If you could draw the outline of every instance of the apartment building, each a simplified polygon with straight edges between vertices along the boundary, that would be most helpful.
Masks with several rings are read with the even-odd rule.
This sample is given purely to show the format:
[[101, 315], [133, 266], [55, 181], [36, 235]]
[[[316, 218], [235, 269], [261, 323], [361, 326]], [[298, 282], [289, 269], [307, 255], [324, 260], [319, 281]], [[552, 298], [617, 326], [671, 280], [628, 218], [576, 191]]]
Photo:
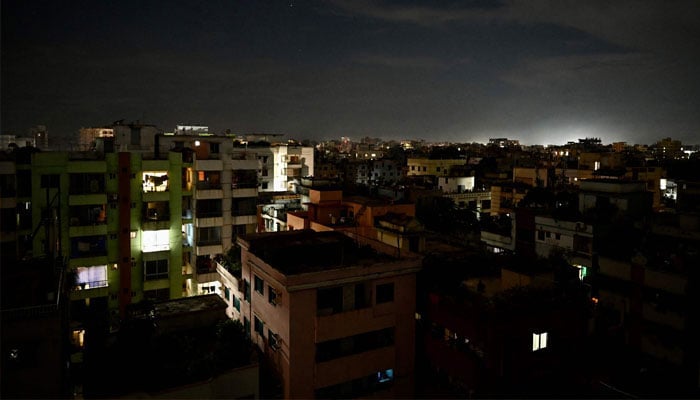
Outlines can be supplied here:
[[462, 159], [438, 159], [416, 158], [409, 158], [407, 161], [407, 176], [422, 175], [445, 176], [450, 175], [450, 171], [455, 167], [459, 168], [466, 164], [466, 160]]
[[400, 258], [392, 257], [357, 243], [340, 232], [316, 232], [309, 230], [290, 231], [249, 235], [238, 239], [242, 251], [241, 290], [234, 293], [243, 297], [236, 303], [240, 309], [237, 314], [250, 334], [252, 339], [272, 362], [282, 380], [285, 398], [322, 398], [367, 396], [392, 397], [411, 397], [413, 392], [414, 348], [415, 280], [422, 261], [418, 258], [404, 255]]

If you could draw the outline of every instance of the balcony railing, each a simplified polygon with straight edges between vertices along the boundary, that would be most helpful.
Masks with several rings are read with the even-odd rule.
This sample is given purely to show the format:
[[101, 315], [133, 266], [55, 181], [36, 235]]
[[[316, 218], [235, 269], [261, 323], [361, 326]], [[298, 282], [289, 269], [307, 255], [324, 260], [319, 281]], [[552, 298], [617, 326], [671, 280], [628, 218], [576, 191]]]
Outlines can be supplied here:
[[108, 281], [106, 280], [97, 280], [99, 281], [82, 282], [75, 285], [72, 288], [73, 291], [81, 290], [85, 290], [106, 287], [108, 287]]
[[221, 183], [205, 182], [197, 182], [196, 187], [199, 190], [210, 190], [221, 189], [222, 187]]

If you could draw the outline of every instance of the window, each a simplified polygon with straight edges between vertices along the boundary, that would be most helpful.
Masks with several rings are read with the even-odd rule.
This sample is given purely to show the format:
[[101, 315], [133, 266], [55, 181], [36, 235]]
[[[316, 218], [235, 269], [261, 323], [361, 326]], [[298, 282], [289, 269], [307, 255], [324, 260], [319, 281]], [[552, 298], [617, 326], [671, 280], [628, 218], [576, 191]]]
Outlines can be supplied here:
[[587, 276], [587, 267], [582, 265], [576, 264], [572, 265], [578, 269], [578, 276], [581, 281], [583, 281], [583, 278]]
[[244, 279], [244, 300], [248, 302], [250, 302], [250, 286], [249, 281]]
[[168, 279], [168, 259], [162, 259], [162, 260], [144, 261], [145, 280]]
[[197, 228], [197, 245], [199, 246], [216, 245], [221, 244], [221, 226], [211, 226], [213, 227]]
[[548, 333], [545, 332], [541, 333], [533, 333], [532, 348], [532, 352], [536, 351], [541, 350], [547, 347], [547, 334]]
[[240, 300], [237, 296], [233, 296], [234, 302], [234, 308], [238, 311], [240, 312], [241, 309], [241, 305]]
[[381, 284], [376, 286], [376, 303], [378, 304], [390, 302], [394, 301], [394, 283], [389, 283], [385, 284]]
[[255, 332], [264, 337], [264, 325], [262, 321], [256, 316], [254, 316], [254, 328]]
[[255, 291], [262, 295], [264, 295], [264, 281], [260, 278], [258, 276], [254, 276], [254, 287]]
[[277, 305], [279, 301], [278, 294], [276, 290], [270, 286], [268, 286], [268, 300], [270, 304]]
[[41, 175], [40, 187], [43, 188], [58, 188], [60, 182], [59, 175], [55, 174], [51, 174], [47, 175]]
[[220, 145], [219, 143], [210, 143], [210, 151], [212, 154], [216, 154], [219, 153], [219, 149]]
[[316, 362], [322, 362], [327, 361], [351, 355], [356, 354], [394, 345], [395, 337], [394, 327], [384, 329], [341, 338], [318, 343], [316, 346]]
[[276, 334], [268, 328], [268, 342], [270, 347], [274, 349], [280, 348], [279, 347], [278, 338]]
[[[169, 300], [170, 296], [170, 288], [164, 288], [160, 289], [148, 290], [144, 291], [144, 298], [148, 300], [156, 301]], [[135, 292], [132, 292], [132, 297], [135, 297]]]
[[226, 286], [224, 286], [224, 298], [228, 301], [230, 301], [230, 289]]
[[328, 315], [342, 311], [343, 307], [343, 292], [342, 287], [335, 287], [331, 288], [322, 288], [317, 290], [317, 315]]
[[143, 192], [163, 192], [168, 190], [168, 176], [167, 171], [144, 171], [142, 174], [142, 186]]
[[165, 229], [166, 230], [149, 231], [151, 230], [143, 231], [142, 234], [142, 251], [145, 252], [166, 251], [170, 249], [169, 244], [169, 240], [170, 234], [169, 230]]
[[77, 286], [81, 289], [87, 289], [101, 287], [108, 287], [107, 269], [107, 265], [97, 265], [99, 266], [81, 267], [77, 267], [76, 272], [77, 276], [76, 281]]
[[545, 237], [544, 232], [545, 231], [539, 230], [537, 234], [538, 236], [538, 240], [543, 241], [544, 241]]
[[246, 336], [247, 337], [249, 338], [250, 337], [250, 333], [251, 325], [249, 319], [246, 317], [244, 317], [244, 329]]
[[195, 212], [197, 218], [223, 217], [222, 206], [222, 199], [209, 199], [207, 200], [197, 200]]
[[268, 182], [263, 182], [261, 185], [262, 189], [264, 190], [268, 189]]
[[555, 235], [555, 239], [557, 240], [561, 240], [561, 235], [560, 233], [556, 233]]

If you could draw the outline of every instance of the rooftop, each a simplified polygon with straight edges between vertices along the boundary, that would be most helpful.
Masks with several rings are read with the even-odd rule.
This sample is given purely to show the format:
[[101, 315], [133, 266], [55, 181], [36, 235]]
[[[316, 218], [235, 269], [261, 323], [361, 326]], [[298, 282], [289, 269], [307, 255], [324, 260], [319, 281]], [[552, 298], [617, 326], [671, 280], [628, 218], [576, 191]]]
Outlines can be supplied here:
[[354, 241], [342, 233], [333, 231], [325, 232], [316, 232], [312, 230], [298, 230], [292, 231], [263, 233], [248, 235], [241, 238], [242, 246], [274, 268], [287, 275], [292, 275], [318, 271], [371, 265], [378, 262], [394, 260], [394, 258], [377, 252], [369, 246], [360, 246]]

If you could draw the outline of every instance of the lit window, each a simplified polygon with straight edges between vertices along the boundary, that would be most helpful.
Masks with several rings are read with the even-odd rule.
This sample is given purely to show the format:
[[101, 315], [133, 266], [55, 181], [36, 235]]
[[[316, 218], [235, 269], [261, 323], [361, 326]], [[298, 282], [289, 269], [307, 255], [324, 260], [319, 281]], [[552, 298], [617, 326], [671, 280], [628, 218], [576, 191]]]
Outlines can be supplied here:
[[102, 287], [108, 287], [107, 270], [107, 265], [97, 265], [99, 266], [81, 267], [77, 267], [76, 270], [77, 278], [76, 283], [77, 285], [76, 289], [86, 289]]
[[169, 230], [160, 230], [156, 231], [142, 231], [142, 251], [145, 252], [166, 251], [170, 249], [169, 242]]
[[388, 369], [386, 370], [377, 372], [377, 382], [380, 383], [390, 382], [393, 381], [394, 377], [394, 373], [393, 369]]
[[547, 347], [547, 334], [548, 333], [544, 332], [542, 333], [536, 334], [538, 333], [533, 333], [532, 348], [532, 352], [536, 351], [541, 350]]
[[143, 183], [143, 192], [162, 192], [168, 190], [168, 178], [167, 171], [146, 171], [142, 173]]
[[578, 276], [581, 281], [583, 280], [583, 278], [587, 276], [587, 267], [582, 265], [576, 264], [572, 266], [576, 267], [578, 270]]

